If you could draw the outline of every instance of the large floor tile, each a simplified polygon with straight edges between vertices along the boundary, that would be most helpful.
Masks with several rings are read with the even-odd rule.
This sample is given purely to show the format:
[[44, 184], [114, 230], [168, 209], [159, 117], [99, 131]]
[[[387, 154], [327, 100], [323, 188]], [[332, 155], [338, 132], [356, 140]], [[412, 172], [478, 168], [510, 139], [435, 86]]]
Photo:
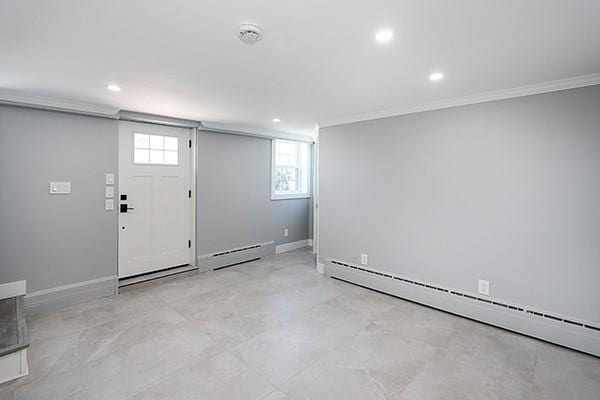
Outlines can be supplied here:
[[207, 400], [260, 400], [273, 391], [275, 387], [262, 378], [256, 373], [247, 367], [244, 362], [229, 353], [224, 353], [213, 358], [200, 363], [175, 376], [154, 385], [135, 396], [132, 400], [194, 400], [198, 399]]
[[280, 385], [331, 351], [334, 346], [306, 336], [288, 337], [286, 329], [276, 329], [264, 333], [236, 347], [232, 352], [235, 354], [252, 368], [274, 385]]
[[394, 307], [372, 315], [371, 320], [381, 326], [402, 333], [407, 336], [418, 339], [433, 345], [440, 346], [447, 340], [454, 331], [457, 324], [460, 318], [448, 313], [423, 306], [407, 301], [399, 299], [394, 299]]
[[83, 364], [108, 355], [114, 352], [124, 351], [138, 344], [155, 337], [170, 333], [187, 322], [182, 316], [175, 311], [163, 305], [159, 305], [151, 309], [129, 317], [109, 322], [79, 331], [46, 339], [32, 341], [29, 352], [30, 375], [20, 381], [28, 381], [38, 379], [49, 374], [56, 374], [71, 368], [75, 368]]
[[[402, 367], [393, 372], [394, 367], [379, 359], [376, 354], [369, 354], [344, 345], [336, 348], [330, 353], [280, 387], [281, 391], [290, 399], [300, 400], [319, 399], [385, 399], [392, 395], [405, 386], [412, 376], [410, 373], [406, 374]], [[400, 364], [404, 364], [404, 360], [399, 360]]]
[[567, 349], [548, 344], [539, 356], [533, 381], [534, 385], [534, 393], [532, 400], [550, 399], [549, 400], [559, 399], [586, 400], [600, 397], [600, 358], [587, 355]]
[[163, 305], [158, 298], [144, 293], [132, 292], [76, 305], [53, 312], [37, 315], [28, 319], [29, 333], [32, 341], [44, 339], [80, 331], [113, 321], [123, 320]]

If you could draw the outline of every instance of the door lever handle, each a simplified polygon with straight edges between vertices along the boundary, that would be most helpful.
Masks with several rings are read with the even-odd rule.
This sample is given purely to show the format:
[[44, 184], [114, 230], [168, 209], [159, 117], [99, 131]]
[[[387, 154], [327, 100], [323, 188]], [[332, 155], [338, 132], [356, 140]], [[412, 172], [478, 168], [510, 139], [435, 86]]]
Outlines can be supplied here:
[[120, 204], [120, 212], [122, 213], [126, 213], [130, 210], [134, 210], [134, 208], [132, 207], [128, 207], [128, 205], [126, 204]]

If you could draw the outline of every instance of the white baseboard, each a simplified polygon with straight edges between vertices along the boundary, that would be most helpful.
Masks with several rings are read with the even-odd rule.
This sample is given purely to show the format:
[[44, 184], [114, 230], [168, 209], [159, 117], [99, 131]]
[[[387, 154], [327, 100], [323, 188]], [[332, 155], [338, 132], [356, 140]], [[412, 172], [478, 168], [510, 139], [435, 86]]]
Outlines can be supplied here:
[[27, 348], [0, 357], [0, 384], [22, 377], [29, 374], [27, 355]]
[[41, 311], [51, 310], [99, 298], [115, 295], [117, 291], [117, 276], [109, 276], [102, 278], [65, 285], [48, 289], [31, 292], [25, 296], [25, 307], [30, 310]]
[[2, 299], [14, 297], [21, 296], [26, 294], [26, 283], [25, 279], [20, 281], [11, 282], [0, 284], [0, 299]]
[[305, 247], [309, 246], [309, 240], [311, 239], [303, 239], [305, 240], [301, 240], [293, 242], [277, 245], [275, 249], [275, 253], [278, 254], [286, 252]]
[[316, 264], [317, 272], [321, 273], [319, 274], [324, 274], [325, 272], [325, 267], [323, 263], [319, 263], [317, 262]]

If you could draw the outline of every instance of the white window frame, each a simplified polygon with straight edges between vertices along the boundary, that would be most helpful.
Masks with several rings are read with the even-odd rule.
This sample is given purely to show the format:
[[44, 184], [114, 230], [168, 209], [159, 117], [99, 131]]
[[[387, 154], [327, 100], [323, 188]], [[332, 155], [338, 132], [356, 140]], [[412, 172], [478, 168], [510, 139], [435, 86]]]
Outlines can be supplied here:
[[[311, 152], [310, 143], [299, 141], [284, 139], [272, 139], [271, 160], [271, 180], [270, 184], [271, 188], [271, 200], [301, 199], [307, 198], [311, 198]], [[277, 194], [275, 191], [275, 181], [276, 159], [276, 141], [285, 142], [303, 144], [308, 146], [307, 154], [306, 173], [306, 192], [287, 194]]]

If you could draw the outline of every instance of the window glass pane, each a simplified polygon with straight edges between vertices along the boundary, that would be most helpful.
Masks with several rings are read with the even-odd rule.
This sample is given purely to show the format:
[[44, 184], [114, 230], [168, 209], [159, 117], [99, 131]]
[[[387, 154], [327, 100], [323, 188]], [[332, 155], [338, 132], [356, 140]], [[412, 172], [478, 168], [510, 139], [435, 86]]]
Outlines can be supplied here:
[[165, 163], [164, 162], [164, 151], [160, 150], [150, 150], [150, 163], [161, 164]]
[[298, 144], [282, 141], [276, 141], [276, 165], [291, 166], [298, 167]]
[[163, 136], [155, 135], [150, 135], [150, 149], [154, 149], [161, 150], [164, 148], [164, 138]]
[[276, 159], [276, 165], [285, 166], [293, 166], [293, 167], [297, 166], [297, 161], [295, 157], [285, 154], [277, 154]]
[[164, 163], [170, 165], [177, 165], [178, 163], [178, 152], [176, 151], [165, 151], [164, 154]]
[[176, 151], [178, 150], [178, 138], [176, 137], [165, 136], [164, 139], [164, 148], [165, 150]]
[[149, 150], [139, 149], [135, 149], [134, 152], [134, 163], [148, 163], [149, 161]]
[[278, 193], [292, 193], [297, 191], [297, 169], [289, 167], [276, 167], [275, 172], [275, 191]]
[[149, 148], [150, 138], [149, 140], [149, 135], [145, 134], [134, 133], [134, 147], [137, 148]]

